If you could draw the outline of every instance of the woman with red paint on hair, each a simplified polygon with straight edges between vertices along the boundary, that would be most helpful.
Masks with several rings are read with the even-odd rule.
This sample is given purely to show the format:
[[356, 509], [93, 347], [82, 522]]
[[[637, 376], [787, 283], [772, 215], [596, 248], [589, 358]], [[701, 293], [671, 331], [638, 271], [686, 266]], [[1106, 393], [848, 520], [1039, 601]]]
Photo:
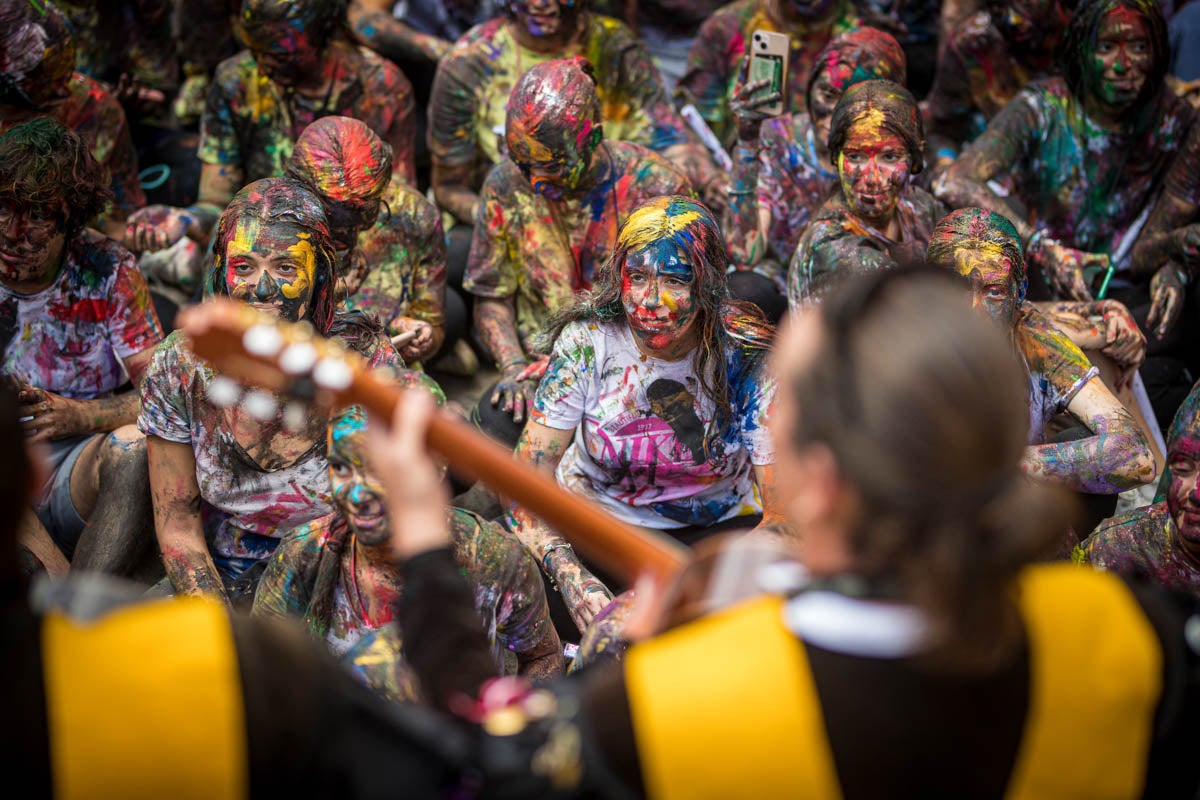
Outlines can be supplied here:
[[890, 81], [875, 80], [856, 84], [844, 93], [831, 117], [828, 150], [839, 177], [839, 187], [810, 223], [795, 249], [788, 272], [788, 300], [792, 308], [819, 300], [832, 283], [854, 273], [887, 268], [922, 256], [934, 225], [944, 212], [939, 202], [909, 180], [923, 169], [925, 141], [920, 114], [914, 98], [906, 89]]
[[[550, 362], [515, 455], [556, 475], [562, 486], [591, 499], [627, 523], [663, 530], [690, 545], [717, 531], [779, 523], [770, 471], [774, 455], [766, 439], [765, 421], [775, 388], [759, 371], [774, 330], [751, 305], [728, 300], [725, 281], [727, 262], [717, 223], [709, 210], [693, 199], [677, 196], [657, 198], [639, 206], [622, 225], [611, 257], [597, 277], [592, 290], [550, 323]], [[584, 567], [564, 540], [521, 507], [510, 507], [511, 525], [557, 586], [580, 633], [612, 597], [607, 588]]]
[[[847, 88], [873, 78], [905, 85], [906, 65], [904, 52], [891, 34], [867, 26], [836, 36], [818, 55], [808, 76], [805, 93], [807, 113], [790, 113], [771, 118], [760, 109], [776, 100], [767, 92], [770, 82], [739, 83], [730, 104], [737, 123], [738, 140], [733, 152], [731, 202], [732, 218], [726, 227], [732, 257], [739, 270], [752, 269], [776, 280], [783, 287], [787, 265], [806, 226], [837, 183], [837, 168], [831, 169], [828, 151], [829, 128], [835, 107]], [[788, 87], [795, 92], [804, 87]]]
[[[270, 555], [286, 532], [333, 511], [327, 472], [325, 414], [304, 414], [298, 419], [287, 418], [279, 398], [261, 394], [266, 403], [234, 405], [238, 397], [225, 395], [214, 371], [189, 352], [185, 335], [176, 330], [158, 347], [143, 379], [139, 427], [147, 436], [156, 529], [167, 575], [176, 595], [207, 594], [224, 599], [252, 594], [259, 572], [250, 569]], [[362, 354], [373, 367], [395, 368], [400, 362], [387, 337], [361, 314], [337, 310], [335, 256], [328, 222], [319, 198], [307, 186], [288, 178], [272, 178], [250, 184], [235, 196], [217, 224], [208, 288], [212, 294], [229, 296], [285, 321], [309, 321], [320, 335], [336, 337]], [[405, 373], [406, 383], [429, 385], [428, 379]]]

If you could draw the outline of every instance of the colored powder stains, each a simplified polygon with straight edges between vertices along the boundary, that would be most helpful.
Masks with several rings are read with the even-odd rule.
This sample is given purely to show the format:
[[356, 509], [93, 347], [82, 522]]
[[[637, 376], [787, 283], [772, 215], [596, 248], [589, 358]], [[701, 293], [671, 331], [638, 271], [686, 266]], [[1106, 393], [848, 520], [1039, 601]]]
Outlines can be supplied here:
[[1180, 543], [1179, 536], [1167, 502], [1160, 502], [1106, 520], [1076, 548], [1073, 558], [1077, 562], [1090, 564], [1135, 580], [1151, 582], [1170, 590], [1200, 595], [1200, 565]]
[[287, 248], [287, 252], [295, 258], [298, 266], [296, 281], [282, 285], [281, 290], [284, 296], [292, 300], [299, 298], [307, 290], [311, 287], [316, 268], [316, 255], [311, 240], [311, 233], [297, 233], [298, 241]]
[[819, 53], [807, 83], [810, 90], [820, 75], [824, 74], [834, 88], [843, 91], [856, 83], [871, 79], [888, 80], [902, 85], [906, 83], [907, 64], [904, 52], [894, 37], [886, 32], [866, 25], [838, 35], [831, 40]]
[[337, 116], [318, 119], [306, 128], [295, 144], [288, 167], [289, 174], [308, 184], [325, 199], [345, 203], [364, 204], [381, 197], [391, 177], [392, 165], [391, 149], [367, 124], [353, 118]]

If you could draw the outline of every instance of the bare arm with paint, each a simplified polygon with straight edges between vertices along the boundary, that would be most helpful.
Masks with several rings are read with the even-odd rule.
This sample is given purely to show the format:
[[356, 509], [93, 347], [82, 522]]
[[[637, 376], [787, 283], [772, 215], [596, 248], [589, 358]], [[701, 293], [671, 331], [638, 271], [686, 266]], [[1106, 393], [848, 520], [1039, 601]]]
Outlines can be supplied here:
[[167, 441], [153, 435], [147, 435], [147, 450], [156, 532], [166, 571], [177, 595], [207, 595], [227, 600], [226, 592], [207, 546], [200, 517], [200, 491], [197, 481], [194, 455], [190, 444]]
[[1098, 351], [1112, 359], [1121, 369], [1117, 389], [1126, 386], [1146, 358], [1146, 338], [1138, 327], [1137, 322], [1123, 304], [1109, 299], [1087, 303], [1071, 302], [1050, 302], [1033, 304], [1080, 349]]
[[737, 123], [737, 140], [732, 156], [731, 187], [729, 191], [729, 221], [726, 226], [730, 251], [738, 268], [751, 268], [764, 258], [767, 247], [767, 232], [770, 221], [770, 212], [758, 204], [759, 152], [762, 123], [768, 116], [762, 109], [779, 100], [779, 92], [769, 92], [770, 85], [767, 79], [745, 83], [745, 64], [743, 73], [731, 101], [731, 108]]
[[755, 480], [759, 490], [763, 509], [762, 520], [756, 528], [768, 528], [794, 536], [794, 531], [780, 505], [779, 494], [775, 483], [773, 465], [754, 465], [754, 472]]
[[392, 15], [393, 0], [352, 0], [348, 10], [348, 19], [358, 38], [375, 51], [394, 61], [438, 61], [454, 46], [451, 42], [417, 31]]
[[[489, 298], [477, 296], [475, 301], [474, 320], [479, 337], [485, 348], [492, 356], [500, 372], [500, 379], [490, 399], [493, 406], [499, 405], [519, 423], [525, 420], [537, 383], [528, 373], [531, 366], [522, 346], [517, 332], [515, 307], [512, 298]], [[544, 365], [544, 359], [538, 358], [537, 365]]]
[[1075, 441], [1029, 446], [1020, 466], [1030, 476], [1051, 481], [1080, 492], [1095, 494], [1113, 494], [1150, 482], [1155, 476], [1155, 462], [1147, 440], [1131, 415], [1101, 381], [1094, 379], [1088, 381], [1070, 402], [1066, 410], [1094, 435]]
[[[582, 565], [577, 556], [564, 539], [518, 504], [509, 505], [510, 526], [545, 572], [556, 584], [578, 629], [582, 633], [597, 613], [614, 598], [612, 593]], [[526, 425], [515, 451], [516, 458], [553, 475], [575, 431], [554, 429], [531, 420]]]
[[437, 204], [463, 223], [472, 224], [475, 218], [480, 195], [470, 188], [471, 169], [469, 165], [455, 166], [440, 164], [435, 160], [433, 165], [431, 182]]

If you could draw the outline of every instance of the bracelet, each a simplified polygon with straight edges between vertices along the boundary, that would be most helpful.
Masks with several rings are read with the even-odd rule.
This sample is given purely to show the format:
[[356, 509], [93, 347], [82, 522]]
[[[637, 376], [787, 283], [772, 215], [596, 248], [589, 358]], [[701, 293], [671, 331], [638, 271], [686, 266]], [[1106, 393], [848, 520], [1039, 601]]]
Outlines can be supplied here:
[[503, 364], [497, 363], [497, 370], [502, 372], [510, 367], [519, 365], [528, 366], [530, 363], [527, 358], [518, 358]]
[[564, 549], [570, 550], [574, 548], [568, 543], [562, 541], [557, 543], [551, 543], [543, 546], [542, 565], [544, 573], [550, 578], [551, 584], [557, 588], [557, 585], [548, 563], [550, 557], [555, 550]]

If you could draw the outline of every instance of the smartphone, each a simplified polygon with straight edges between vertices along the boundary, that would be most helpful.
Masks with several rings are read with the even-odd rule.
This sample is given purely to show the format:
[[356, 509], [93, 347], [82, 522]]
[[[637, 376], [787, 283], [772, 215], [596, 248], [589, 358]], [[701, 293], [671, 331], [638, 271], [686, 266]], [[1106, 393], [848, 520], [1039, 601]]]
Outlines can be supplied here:
[[772, 116], [778, 116], [786, 111], [786, 81], [790, 43], [789, 37], [785, 34], [757, 29], [752, 35], [748, 81], [753, 82], [765, 79], [770, 81], [770, 93], [778, 92], [780, 99], [776, 104], [762, 107], [762, 111]]

